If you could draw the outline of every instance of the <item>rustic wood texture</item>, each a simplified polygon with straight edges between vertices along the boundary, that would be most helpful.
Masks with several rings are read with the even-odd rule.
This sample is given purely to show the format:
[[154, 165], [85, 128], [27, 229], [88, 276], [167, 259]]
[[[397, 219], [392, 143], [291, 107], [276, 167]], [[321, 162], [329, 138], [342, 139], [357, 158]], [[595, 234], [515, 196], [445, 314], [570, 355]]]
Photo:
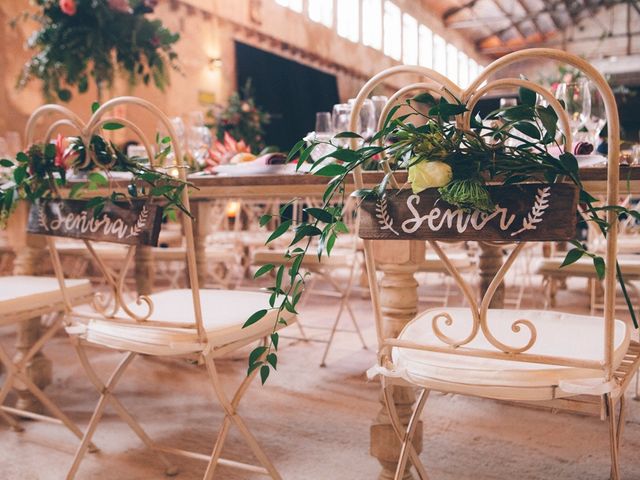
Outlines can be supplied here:
[[115, 203], [107, 203], [101, 213], [94, 217], [93, 211], [87, 208], [89, 200], [71, 199], [61, 199], [44, 201], [33, 205], [30, 210], [27, 228], [28, 233], [107, 242], [131, 245], [144, 245], [157, 246], [162, 220], [162, 207], [142, 201], [134, 201], [130, 204], [121, 202]]
[[362, 238], [371, 239], [454, 240], [511, 241], [552, 241], [569, 240], [575, 237], [578, 189], [572, 184], [523, 184], [517, 185], [489, 187], [490, 194], [497, 207], [493, 213], [465, 212], [441, 200], [437, 189], [428, 189], [416, 195], [409, 190], [389, 190], [385, 199], [365, 199], [362, 204], [359, 233]]

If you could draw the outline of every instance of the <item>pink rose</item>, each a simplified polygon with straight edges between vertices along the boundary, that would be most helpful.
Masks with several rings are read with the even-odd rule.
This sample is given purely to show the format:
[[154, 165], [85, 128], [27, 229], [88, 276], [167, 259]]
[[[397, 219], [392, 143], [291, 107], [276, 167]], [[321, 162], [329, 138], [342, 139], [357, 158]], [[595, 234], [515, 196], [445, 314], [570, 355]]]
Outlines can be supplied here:
[[59, 6], [62, 12], [67, 15], [70, 16], [76, 15], [77, 10], [76, 0], [59, 0]]
[[130, 5], [128, 0], [108, 0], [108, 5], [110, 9], [123, 13], [132, 13], [133, 11]]
[[68, 138], [58, 134], [55, 142], [56, 152], [54, 163], [56, 167], [66, 170], [71, 168], [77, 156], [77, 152], [75, 150], [73, 145]]

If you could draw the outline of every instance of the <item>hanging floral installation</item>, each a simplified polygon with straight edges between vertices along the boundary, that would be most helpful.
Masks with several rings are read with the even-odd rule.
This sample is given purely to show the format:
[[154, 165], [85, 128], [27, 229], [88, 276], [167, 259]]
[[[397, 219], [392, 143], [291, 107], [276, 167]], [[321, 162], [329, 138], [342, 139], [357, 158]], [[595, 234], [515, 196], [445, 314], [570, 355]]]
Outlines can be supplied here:
[[250, 79], [244, 86], [241, 92], [235, 92], [229, 97], [228, 105], [209, 112], [209, 116], [214, 120], [212, 126], [216, 131], [216, 135], [219, 141], [226, 141], [226, 133], [239, 142], [244, 142], [252, 153], [260, 153], [265, 147], [264, 128], [271, 122], [271, 115], [258, 107], [254, 100]]
[[56, 99], [70, 101], [73, 89], [82, 94], [87, 92], [91, 83], [95, 83], [100, 97], [103, 88], [111, 86], [117, 73], [125, 74], [131, 86], [139, 83], [152, 84], [161, 90], [169, 83], [169, 68], [177, 68], [177, 55], [173, 48], [180, 35], [165, 28], [160, 20], [147, 18], [157, 5], [157, 0], [35, 0], [37, 12], [24, 12], [21, 18], [35, 20], [40, 26], [28, 40], [28, 47], [35, 52], [25, 65], [17, 84], [21, 89], [34, 79], [41, 79], [43, 93], [48, 101]]

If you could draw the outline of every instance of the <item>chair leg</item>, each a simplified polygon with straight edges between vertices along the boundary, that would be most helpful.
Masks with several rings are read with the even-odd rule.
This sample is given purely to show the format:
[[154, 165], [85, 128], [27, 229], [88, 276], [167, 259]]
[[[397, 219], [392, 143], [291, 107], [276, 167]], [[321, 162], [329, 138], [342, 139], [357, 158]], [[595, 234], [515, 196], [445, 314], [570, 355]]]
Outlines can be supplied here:
[[617, 426], [615, 410], [615, 402], [610, 394], [605, 394], [604, 397], [606, 414], [608, 422], [609, 432], [610, 455], [611, 459], [611, 467], [610, 480], [619, 480], [620, 477], [619, 472], [619, 439], [617, 431]]
[[[405, 441], [406, 431], [399, 417], [393, 397], [393, 385], [388, 385], [386, 379], [383, 377], [381, 381], [382, 383], [383, 397], [392, 427], [400, 442], [405, 446]], [[406, 445], [408, 449], [408, 453], [413, 466], [414, 466], [421, 480], [429, 480], [426, 470], [417, 453], [414, 447], [411, 439]], [[424, 400], [426, 400], [426, 396], [425, 394]]]
[[156, 450], [156, 446], [140, 425], [113, 394], [113, 390], [125, 371], [138, 354], [129, 352], [118, 365], [111, 375], [106, 384], [102, 382], [93, 369], [82, 346], [75, 340], [74, 345], [81, 363], [90, 381], [101, 394], [82, 442], [77, 451], [72, 465], [67, 475], [67, 480], [71, 480], [75, 477], [81, 461], [89, 446], [93, 435], [108, 403], [110, 403], [116, 412], [129, 426], [148, 448], [155, 450], [158, 457], [165, 465], [165, 473], [171, 476], [177, 474], [177, 468], [160, 452]]
[[249, 430], [244, 421], [237, 413], [237, 408], [241, 399], [246, 392], [250, 383], [256, 376], [258, 369], [254, 370], [251, 374], [246, 377], [238, 388], [232, 400], [228, 399], [225, 393], [213, 359], [211, 353], [204, 353], [204, 358], [214, 391], [225, 413], [225, 417], [222, 428], [219, 434], [209, 463], [204, 478], [206, 480], [210, 480], [213, 476], [214, 471], [220, 458], [220, 454], [222, 450], [228, 431], [231, 422], [236, 426], [250, 448], [264, 469], [264, 473], [269, 475], [273, 480], [281, 480], [281, 477], [274, 466]]
[[407, 426], [406, 433], [404, 437], [399, 458], [394, 480], [401, 480], [405, 471], [409, 452], [412, 448], [412, 442], [416, 427], [419, 422], [421, 414], [426, 402], [428, 395], [428, 390], [423, 389], [420, 394], [416, 406]]
[[0, 390], [0, 416], [15, 432], [21, 432], [24, 430], [17, 420], [11, 415], [1, 409], [8, 394], [13, 387], [15, 374], [13, 365], [8, 358], [1, 346], [0, 348], [0, 365], [5, 366], [5, 380]]

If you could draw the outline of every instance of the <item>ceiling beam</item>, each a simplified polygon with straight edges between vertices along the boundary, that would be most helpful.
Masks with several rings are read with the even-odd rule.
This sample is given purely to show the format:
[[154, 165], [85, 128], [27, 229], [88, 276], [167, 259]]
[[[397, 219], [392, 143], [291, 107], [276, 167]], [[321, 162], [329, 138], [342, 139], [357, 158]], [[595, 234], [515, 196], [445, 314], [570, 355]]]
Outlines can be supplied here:
[[539, 34], [540, 34], [542, 38], [545, 38], [546, 36], [542, 29], [538, 19], [538, 15], [532, 15], [531, 11], [523, 0], [516, 0], [518, 5], [522, 8], [526, 15], [531, 16], [531, 20]]
[[510, 27], [515, 29], [522, 38], [526, 40], [527, 36], [522, 28], [522, 24], [525, 23], [521, 21], [515, 22], [511, 13], [506, 10], [502, 5], [499, 0], [492, 0], [492, 2], [498, 9], [502, 13], [503, 13], [510, 23]]
[[471, 9], [474, 7], [478, 0], [471, 0], [466, 3], [466, 4], [459, 6], [450, 8], [444, 12], [442, 20], [446, 23], [447, 19], [452, 16], [462, 11], [467, 9]]

